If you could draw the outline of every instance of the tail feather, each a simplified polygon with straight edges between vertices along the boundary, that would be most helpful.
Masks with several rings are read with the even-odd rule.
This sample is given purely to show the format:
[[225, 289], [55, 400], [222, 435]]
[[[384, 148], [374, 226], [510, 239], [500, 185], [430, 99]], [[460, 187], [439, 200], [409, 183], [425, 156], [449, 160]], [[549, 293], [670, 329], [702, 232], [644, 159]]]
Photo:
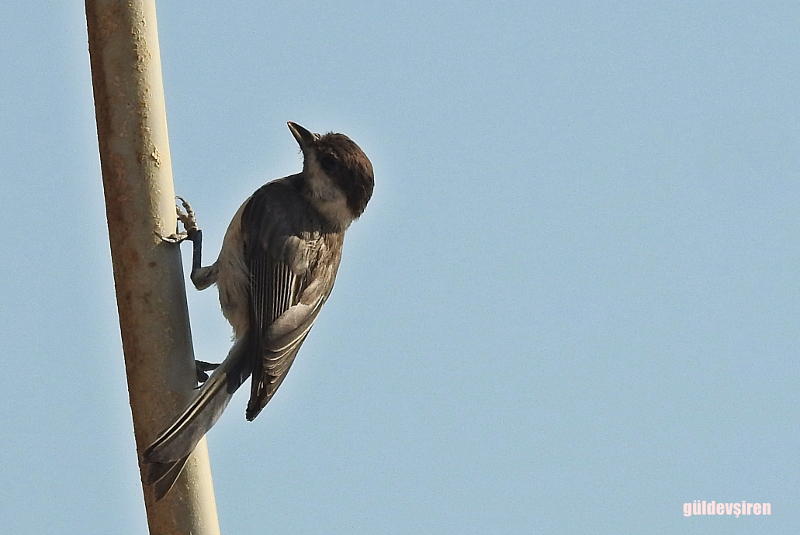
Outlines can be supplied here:
[[188, 455], [179, 460], [166, 463], [148, 463], [148, 469], [145, 476], [145, 482], [149, 485], [153, 485], [156, 501], [160, 501], [168, 492], [173, 486], [188, 460]]
[[238, 339], [225, 359], [201, 388], [193, 401], [142, 454], [144, 461], [149, 464], [145, 474], [145, 483], [150, 484], [159, 483], [156, 492], [158, 500], [165, 495], [179, 475], [188, 458], [200, 440], [217, 421], [229, 402], [233, 394], [252, 372], [252, 362], [248, 355], [250, 347], [245, 336]]

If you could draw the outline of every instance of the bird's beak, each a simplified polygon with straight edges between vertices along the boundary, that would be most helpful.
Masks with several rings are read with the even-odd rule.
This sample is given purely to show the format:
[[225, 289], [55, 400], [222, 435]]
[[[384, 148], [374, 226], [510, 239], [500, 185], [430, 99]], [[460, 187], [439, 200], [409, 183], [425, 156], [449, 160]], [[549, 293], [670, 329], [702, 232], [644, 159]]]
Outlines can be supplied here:
[[287, 123], [290, 130], [297, 141], [301, 149], [305, 149], [305, 148], [316, 140], [316, 135], [311, 132], [303, 127], [290, 121]]

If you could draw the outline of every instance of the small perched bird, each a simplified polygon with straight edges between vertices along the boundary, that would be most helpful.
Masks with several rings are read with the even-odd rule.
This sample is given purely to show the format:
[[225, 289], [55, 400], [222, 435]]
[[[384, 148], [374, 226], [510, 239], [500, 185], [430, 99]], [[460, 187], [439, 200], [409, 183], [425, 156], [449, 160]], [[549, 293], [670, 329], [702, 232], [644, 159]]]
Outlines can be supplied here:
[[[301, 148], [304, 159], [303, 172], [266, 183], [241, 205], [228, 227], [218, 259], [212, 266], [201, 267], [202, 232], [197, 227], [191, 207], [182, 199], [186, 213], [177, 210], [187, 232], [172, 241], [193, 241], [192, 282], [199, 291], [217, 283], [222, 312], [233, 328], [235, 341], [227, 357], [217, 366], [198, 362], [198, 377], [205, 380], [193, 400], [143, 453], [143, 461], [148, 464], [144, 482], [155, 485], [155, 498], [160, 499], [169, 491], [198, 442], [219, 418], [236, 390], [250, 377], [251, 391], [246, 411], [246, 420], [253, 420], [270, 400], [282, 382], [333, 287], [341, 257], [344, 235], [350, 224], [362, 214], [373, 192], [374, 180], [372, 165], [362, 150], [348, 137], [340, 133], [315, 134], [290, 121], [288, 126]], [[202, 372], [213, 371], [210, 378]]]

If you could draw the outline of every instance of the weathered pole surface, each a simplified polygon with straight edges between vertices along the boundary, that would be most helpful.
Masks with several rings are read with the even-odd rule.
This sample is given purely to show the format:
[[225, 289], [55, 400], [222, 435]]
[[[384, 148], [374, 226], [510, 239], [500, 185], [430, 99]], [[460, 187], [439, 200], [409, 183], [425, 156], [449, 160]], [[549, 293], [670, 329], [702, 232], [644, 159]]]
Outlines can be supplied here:
[[[173, 234], [177, 226], [154, 0], [85, 0], [100, 155], [116, 293], [137, 452], [141, 453], [179, 410], [185, 407], [193, 392], [195, 372], [180, 252], [177, 246], [162, 242], [159, 236]], [[217, 535], [219, 530], [205, 438], [196, 449], [175, 486], [162, 501], [155, 502], [152, 489], [144, 485], [145, 504], [151, 535]]]

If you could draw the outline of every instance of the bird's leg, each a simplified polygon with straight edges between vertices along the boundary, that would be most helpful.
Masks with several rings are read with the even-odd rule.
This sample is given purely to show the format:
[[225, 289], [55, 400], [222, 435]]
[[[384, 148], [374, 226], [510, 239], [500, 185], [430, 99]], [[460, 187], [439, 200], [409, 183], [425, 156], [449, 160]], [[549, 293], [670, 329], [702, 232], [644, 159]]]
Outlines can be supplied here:
[[176, 207], [178, 217], [185, 229], [185, 239], [192, 241], [193, 247], [192, 266], [191, 277], [196, 287], [198, 286], [195, 280], [198, 271], [201, 270], [202, 242], [202, 232], [197, 224], [195, 214], [189, 203], [181, 197], [177, 197], [186, 211], [185, 213], [178, 207]]
[[175, 197], [180, 200], [185, 212], [180, 207], [176, 207], [178, 220], [183, 224], [185, 231], [167, 237], [159, 236], [163, 241], [178, 244], [188, 239], [193, 243], [192, 267], [190, 277], [196, 289], [203, 290], [216, 282], [218, 271], [216, 265], [206, 267], [202, 267], [201, 263], [202, 251], [202, 232], [197, 224], [195, 214], [189, 203], [181, 197]]
[[[202, 268], [202, 232], [198, 227], [194, 211], [189, 203], [181, 197], [177, 197], [186, 211], [184, 212], [177, 206], [178, 218], [185, 228], [186, 238], [192, 241], [193, 246], [192, 267], [190, 277], [193, 283], [198, 290], [204, 289], [216, 281], [216, 270], [212, 267]], [[204, 361], [196, 360], [195, 363], [197, 379], [199, 385], [204, 384], [209, 378], [208, 372], [217, 368], [219, 364], [209, 363]]]
[[[191, 240], [193, 245], [192, 267], [190, 278], [197, 289], [202, 290], [216, 282], [216, 269], [209, 267], [203, 268], [201, 264], [202, 248], [202, 232], [197, 224], [195, 214], [189, 202], [177, 195], [185, 212], [180, 207], [176, 206], [178, 220], [183, 224], [185, 231], [168, 237], [162, 237], [162, 240], [172, 243], [180, 243], [185, 240]], [[200, 385], [204, 384], [209, 378], [208, 372], [215, 369], [220, 365], [197, 360], [195, 362], [197, 380]]]

